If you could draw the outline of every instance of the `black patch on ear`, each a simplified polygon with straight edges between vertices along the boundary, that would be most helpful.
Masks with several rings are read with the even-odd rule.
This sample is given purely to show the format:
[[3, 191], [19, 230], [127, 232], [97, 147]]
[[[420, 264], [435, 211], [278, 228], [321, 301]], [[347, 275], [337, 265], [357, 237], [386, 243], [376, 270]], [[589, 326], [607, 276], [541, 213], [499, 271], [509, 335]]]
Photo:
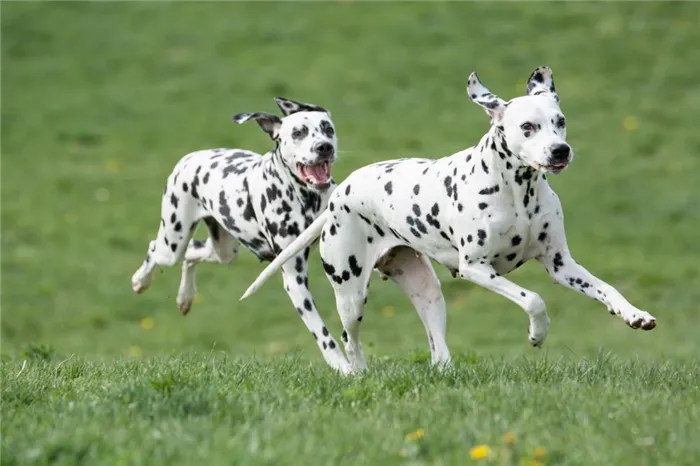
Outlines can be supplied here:
[[295, 101], [281, 97], [275, 97], [275, 101], [282, 112], [286, 116], [296, 113], [304, 111], [313, 112], [320, 112], [329, 113], [327, 110], [319, 106], [312, 104], [304, 103]]
[[491, 101], [484, 101], [480, 99], [479, 98], [479, 103], [483, 106], [490, 109], [494, 109], [498, 107], [499, 107], [499, 105], [498, 101], [493, 100]]
[[250, 120], [255, 120], [258, 124], [273, 140], [277, 138], [277, 133], [281, 125], [282, 121], [277, 115], [263, 112], [258, 112], [254, 113], [241, 113], [233, 116], [232, 119], [235, 123], [241, 124]]

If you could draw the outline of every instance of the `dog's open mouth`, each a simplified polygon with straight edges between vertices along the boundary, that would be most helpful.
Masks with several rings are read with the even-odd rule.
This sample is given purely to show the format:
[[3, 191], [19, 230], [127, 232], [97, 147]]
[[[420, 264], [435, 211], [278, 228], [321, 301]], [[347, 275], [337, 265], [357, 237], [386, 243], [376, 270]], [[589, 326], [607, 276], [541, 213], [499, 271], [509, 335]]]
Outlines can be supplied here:
[[562, 162], [558, 163], [544, 166], [544, 168], [548, 171], [552, 173], [557, 174], [564, 170], [568, 165], [570, 163], [566, 162]]
[[324, 189], [330, 186], [331, 173], [332, 167], [331, 162], [326, 161], [318, 164], [310, 165], [299, 163], [297, 163], [297, 171], [302, 180], [310, 184], [316, 188]]

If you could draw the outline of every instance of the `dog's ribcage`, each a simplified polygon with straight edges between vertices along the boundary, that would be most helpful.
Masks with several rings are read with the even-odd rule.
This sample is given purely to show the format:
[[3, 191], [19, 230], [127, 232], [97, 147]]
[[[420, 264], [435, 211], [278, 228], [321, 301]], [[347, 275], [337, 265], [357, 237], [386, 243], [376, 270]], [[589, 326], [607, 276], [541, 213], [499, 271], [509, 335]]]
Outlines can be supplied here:
[[[388, 248], [400, 244], [407, 245], [425, 253], [448, 268], [458, 269], [460, 254], [470, 257], [466, 261], [492, 263], [499, 273], [504, 274], [518, 267], [526, 260], [535, 256], [546, 243], [547, 220], [540, 214], [543, 210], [538, 195], [546, 181], [533, 170], [507, 170], [505, 160], [474, 153], [475, 149], [471, 148], [450, 157], [437, 160], [421, 159], [403, 159], [373, 164], [356, 171], [336, 190], [330, 201], [332, 219], [324, 230], [324, 238], [332, 235], [351, 215], [359, 218], [368, 242], [385, 242]], [[532, 234], [533, 228], [544, 231], [541, 243], [533, 242]]]

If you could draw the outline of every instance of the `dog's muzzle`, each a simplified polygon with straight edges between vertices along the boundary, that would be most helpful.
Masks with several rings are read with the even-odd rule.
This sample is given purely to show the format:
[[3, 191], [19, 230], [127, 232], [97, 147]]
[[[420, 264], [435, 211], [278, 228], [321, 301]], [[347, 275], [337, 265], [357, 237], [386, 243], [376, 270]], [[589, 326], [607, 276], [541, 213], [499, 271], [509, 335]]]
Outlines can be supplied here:
[[562, 171], [567, 167], [571, 160], [571, 147], [567, 144], [558, 144], [551, 147], [551, 154], [548, 160], [547, 165], [542, 167], [553, 173], [556, 174]]

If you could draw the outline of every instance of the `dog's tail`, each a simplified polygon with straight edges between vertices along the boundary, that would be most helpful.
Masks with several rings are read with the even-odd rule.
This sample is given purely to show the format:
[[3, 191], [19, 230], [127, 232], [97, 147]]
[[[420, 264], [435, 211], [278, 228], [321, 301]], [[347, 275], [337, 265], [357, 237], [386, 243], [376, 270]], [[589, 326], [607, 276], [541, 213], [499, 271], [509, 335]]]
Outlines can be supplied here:
[[256, 291], [289, 260], [305, 248], [314, 242], [320, 235], [329, 215], [328, 210], [326, 210], [304, 231], [270, 263], [249, 287], [240, 299], [241, 300], [245, 299], [251, 295]]

